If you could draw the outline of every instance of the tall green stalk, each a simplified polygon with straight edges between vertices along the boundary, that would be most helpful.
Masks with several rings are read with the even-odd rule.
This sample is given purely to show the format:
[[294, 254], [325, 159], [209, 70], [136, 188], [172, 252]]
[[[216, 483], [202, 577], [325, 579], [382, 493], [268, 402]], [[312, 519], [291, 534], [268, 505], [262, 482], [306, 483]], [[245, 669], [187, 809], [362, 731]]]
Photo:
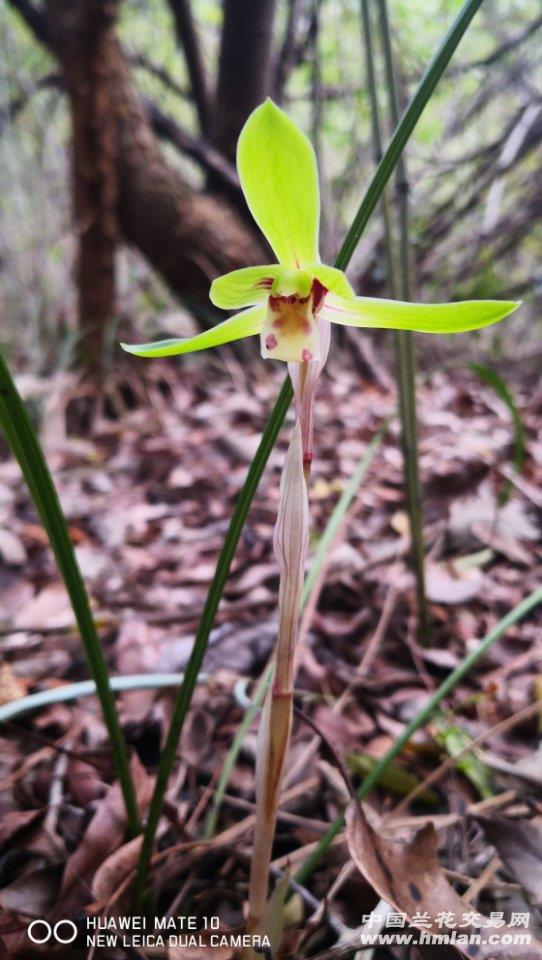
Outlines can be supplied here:
[[118, 718], [114, 696], [110, 687], [107, 666], [92, 614], [89, 601], [70, 538], [68, 528], [51, 475], [36, 433], [4, 359], [0, 353], [0, 422], [10, 447], [20, 466], [35, 506], [46, 531], [68, 593], [88, 661], [90, 671], [94, 679], [110, 741], [114, 760], [125, 804], [129, 832], [133, 836], [140, 832], [141, 828], [126, 746]]
[[[365, 51], [366, 75], [370, 104], [373, 153], [376, 167], [378, 167], [383, 155], [379, 103], [378, 98], [373, 47], [369, 0], [361, 0], [361, 10], [363, 27], [362, 32]], [[387, 191], [383, 190], [380, 200], [388, 274], [388, 287], [391, 298], [396, 299], [397, 295], [392, 238], [392, 230], [388, 196]]]
[[[167, 782], [175, 757], [178, 742], [196, 683], [199, 666], [203, 659], [219, 602], [229, 573], [229, 569], [255, 492], [292, 398], [291, 385], [287, 377], [263, 433], [262, 439], [238, 499], [207, 598], [184, 680], [176, 699], [172, 723], [159, 763], [155, 788], [137, 871], [135, 899], [140, 902], [146, 887], [150, 858]], [[465, 0], [464, 5], [429, 64], [413, 98], [406, 110], [375, 173], [334, 264], [340, 269], [346, 268], [403, 150], [456, 48], [483, 0]]]
[[[404, 477], [410, 525], [412, 562], [415, 576], [418, 613], [421, 639], [428, 642], [429, 626], [429, 617], [425, 586], [423, 524], [419, 467], [416, 390], [416, 358], [413, 334], [409, 331], [395, 331], [395, 341]], [[396, 170], [396, 186], [398, 198], [400, 284], [400, 298], [405, 301], [411, 301], [408, 179], [405, 158], [402, 154], [398, 160]], [[380, 35], [384, 56], [386, 83], [388, 93], [389, 109], [394, 129], [399, 121], [399, 110], [395, 72], [387, 5], [387, 0], [378, 0]]]

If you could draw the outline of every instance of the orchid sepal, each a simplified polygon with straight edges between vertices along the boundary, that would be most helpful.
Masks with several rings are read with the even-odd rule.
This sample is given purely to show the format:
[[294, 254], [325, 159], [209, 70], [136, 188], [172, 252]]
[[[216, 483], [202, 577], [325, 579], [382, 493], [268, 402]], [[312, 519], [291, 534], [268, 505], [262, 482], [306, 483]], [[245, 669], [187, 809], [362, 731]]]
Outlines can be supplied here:
[[127, 352], [142, 357], [165, 357], [195, 352], [260, 333], [263, 327], [266, 311], [265, 306], [258, 305], [230, 317], [221, 323], [192, 337], [177, 339], [173, 339], [141, 344], [131, 344], [121, 343], [121, 347]]
[[476, 330], [497, 322], [510, 315], [521, 305], [521, 301], [502, 301], [482, 300], [464, 301], [436, 304], [423, 304], [363, 297], [357, 297], [353, 300], [340, 297], [330, 292], [325, 298], [321, 311], [321, 318], [333, 323], [355, 327], [396, 329], [439, 334], [452, 334]]
[[318, 248], [320, 200], [317, 165], [314, 150], [310, 142], [293, 121], [268, 98], [263, 104], [254, 110], [247, 120], [240, 134], [237, 150], [237, 167], [243, 192], [251, 213], [273, 250], [280, 264], [293, 268], [304, 268], [319, 261]]

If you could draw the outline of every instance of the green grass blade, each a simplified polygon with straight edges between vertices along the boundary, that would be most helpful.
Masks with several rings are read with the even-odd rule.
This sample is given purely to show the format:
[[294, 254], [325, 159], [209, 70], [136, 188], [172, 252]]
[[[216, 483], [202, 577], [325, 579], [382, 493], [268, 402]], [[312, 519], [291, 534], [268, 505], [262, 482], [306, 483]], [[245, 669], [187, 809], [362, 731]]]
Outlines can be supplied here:
[[[291, 401], [292, 391], [288, 377], [284, 383], [263, 435], [259, 449], [251, 466], [228, 530], [204, 609], [196, 637], [188, 668], [174, 708], [175, 737], [168, 734], [166, 747], [160, 758], [156, 785], [138, 867], [136, 898], [140, 902], [145, 889], [149, 862], [166, 786], [174, 759], [177, 745], [193, 691], [197, 674], [192, 665], [202, 662], [215, 615], [246, 516], [262, 473]], [[346, 269], [367, 223], [379, 200], [382, 193], [409, 138], [463, 35], [483, 0], [467, 0], [429, 65], [411, 102], [407, 108], [377, 170], [340, 251], [335, 264], [339, 269]]]
[[444, 748], [450, 757], [457, 757], [456, 765], [458, 770], [468, 779], [476, 789], [482, 799], [487, 799], [495, 794], [492, 788], [492, 773], [479, 757], [475, 750], [467, 751], [467, 747], [474, 743], [474, 739], [456, 723], [449, 721], [451, 720], [444, 714], [434, 718], [432, 725], [435, 729], [433, 734], [436, 742]]
[[274, 669], [274, 664], [271, 658], [259, 681], [251, 705], [246, 711], [236, 731], [234, 738], [226, 756], [217, 785], [214, 791], [212, 801], [202, 834], [203, 839], [209, 839], [214, 835], [222, 803], [236, 762], [250, 727], [261, 709], [268, 689], [273, 677]]
[[513, 465], [517, 473], [521, 473], [524, 464], [526, 451], [525, 442], [525, 430], [518, 407], [512, 394], [502, 377], [489, 366], [472, 362], [467, 365], [478, 377], [491, 387], [497, 396], [503, 401], [510, 413], [514, 434]]
[[[405, 728], [393, 745], [375, 766], [366, 778], [357, 793], [361, 800], [365, 798], [379, 781], [392, 762], [401, 752], [414, 734], [427, 722], [441, 702], [471, 670], [492, 646], [508, 629], [519, 621], [542, 602], [542, 588], [537, 588], [500, 620], [486, 636], [461, 662], [449, 675], [431, 696], [424, 706]], [[340, 832], [344, 824], [344, 814], [341, 814], [334, 822], [309, 856], [296, 873], [294, 879], [299, 883], [304, 883], [317, 866], [335, 838]]]
[[[439, 795], [430, 787], [418, 790], [422, 781], [419, 777], [404, 768], [399, 764], [392, 762], [381, 775], [379, 785], [391, 793], [403, 797], [408, 796], [413, 790], [417, 789], [417, 800], [423, 803], [437, 808], [440, 804]], [[352, 773], [366, 777], [378, 763], [377, 759], [370, 754], [359, 751], [349, 755], [346, 761], [347, 767]]]
[[36, 433], [4, 359], [0, 354], [0, 422], [10, 447], [20, 466], [35, 506], [47, 533], [72, 606], [91, 672], [95, 682], [111, 744], [112, 751], [125, 803], [129, 832], [135, 836], [140, 830], [139, 816], [129, 766], [126, 746], [118, 718], [114, 697], [110, 687], [106, 662], [93, 618], [88, 597], [71, 542], [68, 528], [51, 475]]

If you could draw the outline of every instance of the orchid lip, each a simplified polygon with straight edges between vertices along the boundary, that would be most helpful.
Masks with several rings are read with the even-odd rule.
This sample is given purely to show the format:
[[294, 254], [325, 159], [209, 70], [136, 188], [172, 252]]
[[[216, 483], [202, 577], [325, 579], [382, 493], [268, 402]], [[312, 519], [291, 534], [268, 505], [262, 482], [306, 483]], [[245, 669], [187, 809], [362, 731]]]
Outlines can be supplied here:
[[316, 315], [323, 303], [327, 290], [320, 281], [302, 271], [286, 271], [273, 282], [268, 300], [266, 318], [261, 336], [262, 356], [289, 362], [309, 362], [320, 358], [320, 338]]

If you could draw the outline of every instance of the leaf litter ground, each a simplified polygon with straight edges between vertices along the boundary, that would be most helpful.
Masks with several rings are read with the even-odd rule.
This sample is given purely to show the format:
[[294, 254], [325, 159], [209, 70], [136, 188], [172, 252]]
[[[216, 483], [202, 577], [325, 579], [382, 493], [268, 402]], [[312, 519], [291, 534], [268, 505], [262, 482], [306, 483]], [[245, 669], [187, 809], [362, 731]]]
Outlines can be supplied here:
[[[433, 619], [430, 643], [423, 649], [416, 635], [413, 579], [408, 567], [408, 523], [403, 503], [398, 425], [393, 421], [330, 552], [312, 612], [305, 619], [296, 701], [359, 782], [445, 676], [492, 626], [542, 580], [542, 442], [539, 437], [542, 395], [518, 396], [527, 436], [527, 460], [520, 478], [510, 468], [513, 433], [506, 408], [490, 389], [465, 370], [436, 372], [419, 390], [428, 592]], [[278, 378], [260, 365], [248, 373], [230, 353], [223, 364], [211, 360], [204, 382], [200, 368], [150, 364], [134, 387], [115, 390], [83, 440], [72, 431], [81, 393], [67, 376], [52, 385], [26, 376], [20, 385], [33, 408], [42, 408], [42, 434], [113, 674], [182, 672], [237, 494], [278, 388]], [[540, 724], [542, 616], [538, 610], [506, 635], [413, 742], [371, 797], [369, 814], [398, 838], [411, 839], [430, 818], [436, 830], [439, 860], [448, 884], [481, 911], [540, 910], [542, 839]], [[258, 678], [273, 646], [278, 579], [271, 544], [286, 433], [271, 457], [241, 540], [204, 663], [207, 680], [198, 685], [167, 798], [152, 875], [159, 913], [178, 913], [184, 903], [196, 914], [219, 914], [225, 927], [242, 923], [252, 822], [255, 730], [249, 732], [227, 789], [214, 842], [198, 846], [217, 778], [244, 710], [238, 681]], [[122, 913], [128, 906], [128, 888], [140, 841], [125, 842], [121, 801], [96, 700], [51, 705], [2, 728], [0, 855], [0, 932], [5, 956], [34, 956], [24, 931], [30, 918]], [[15, 464], [6, 456], [0, 464], [1, 633], [0, 696], [3, 702], [88, 677], [67, 599]], [[311, 496], [314, 546], [349, 475], [395, 404], [392, 393], [336, 362], [318, 392], [315, 460]], [[275, 851], [277, 869], [295, 868], [349, 798], [335, 759], [310, 726], [297, 718]], [[309, 956], [343, 941], [378, 901], [372, 886], [354, 870], [342, 835], [291, 909], [291, 926], [283, 955]], [[147, 690], [119, 695], [141, 811], [147, 806], [173, 693]], [[377, 957], [399, 956], [399, 948], [379, 947]]]

